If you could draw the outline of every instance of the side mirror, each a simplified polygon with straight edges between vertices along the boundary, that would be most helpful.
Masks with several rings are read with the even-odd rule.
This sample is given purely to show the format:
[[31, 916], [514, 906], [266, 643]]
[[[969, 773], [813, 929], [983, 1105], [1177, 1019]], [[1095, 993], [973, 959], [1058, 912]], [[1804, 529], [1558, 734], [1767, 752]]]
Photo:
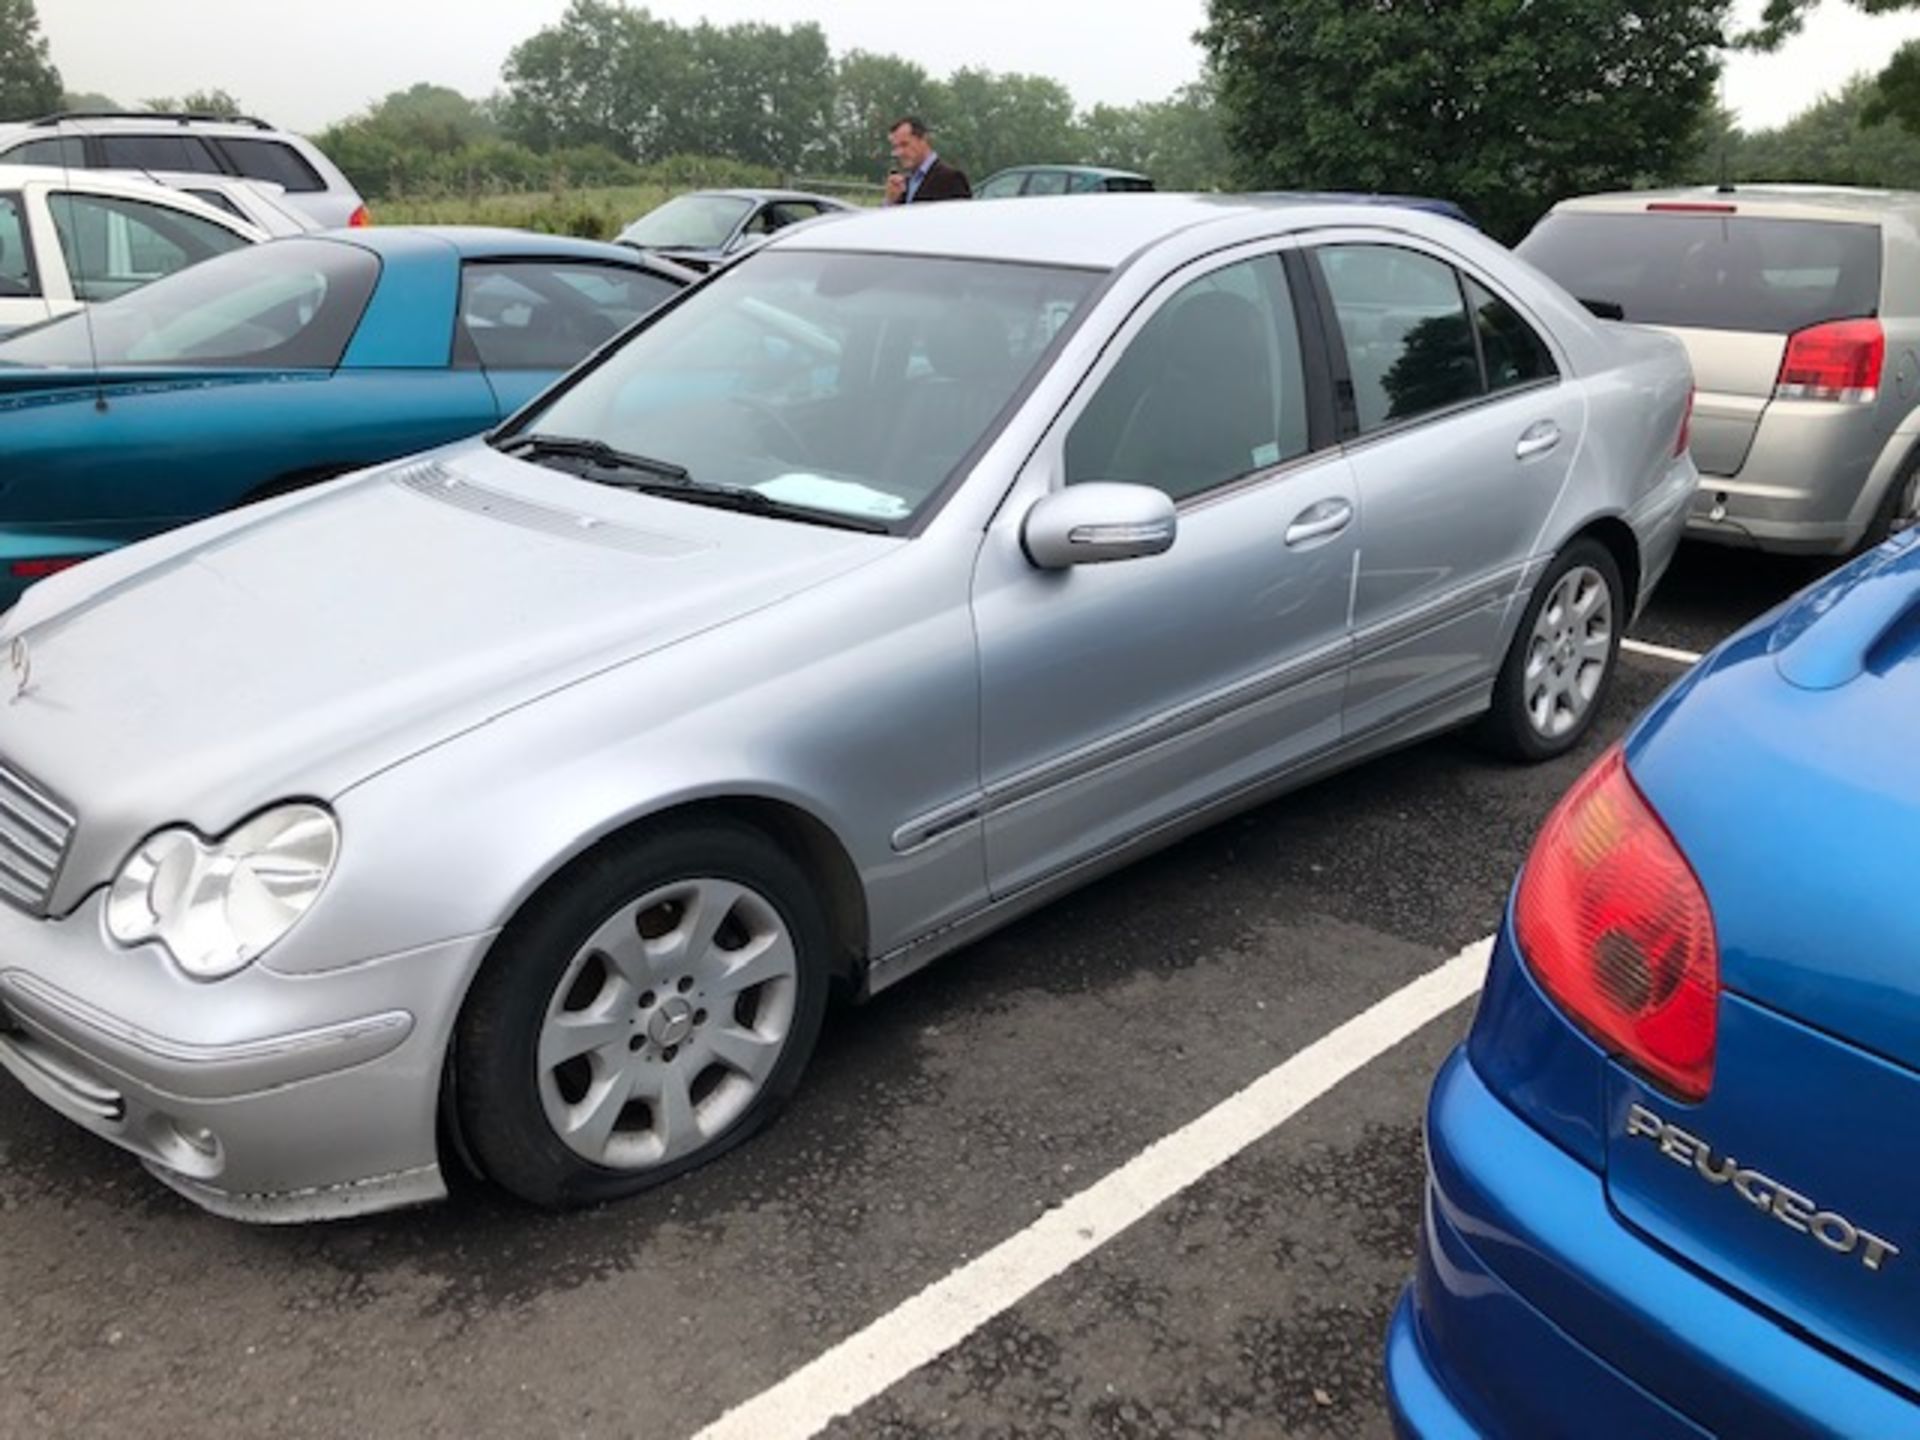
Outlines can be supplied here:
[[1041, 499], [1027, 514], [1022, 530], [1023, 545], [1032, 563], [1043, 569], [1062, 569], [1081, 564], [1109, 562], [1158, 554], [1170, 549], [1177, 535], [1177, 518], [1173, 502], [1164, 492], [1147, 486], [1115, 483], [1091, 483], [1068, 486]]

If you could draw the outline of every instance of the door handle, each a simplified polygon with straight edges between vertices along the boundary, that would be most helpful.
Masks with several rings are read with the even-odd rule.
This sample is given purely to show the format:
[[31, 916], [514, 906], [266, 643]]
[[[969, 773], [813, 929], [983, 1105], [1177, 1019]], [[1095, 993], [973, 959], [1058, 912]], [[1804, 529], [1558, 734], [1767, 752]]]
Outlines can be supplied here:
[[1516, 444], [1515, 451], [1516, 458], [1525, 459], [1545, 454], [1556, 448], [1561, 439], [1561, 431], [1552, 421], [1541, 421], [1530, 427], [1523, 433]]
[[1284, 543], [1291, 548], [1340, 533], [1351, 523], [1354, 514], [1352, 505], [1344, 499], [1324, 499], [1307, 508], [1285, 530]]

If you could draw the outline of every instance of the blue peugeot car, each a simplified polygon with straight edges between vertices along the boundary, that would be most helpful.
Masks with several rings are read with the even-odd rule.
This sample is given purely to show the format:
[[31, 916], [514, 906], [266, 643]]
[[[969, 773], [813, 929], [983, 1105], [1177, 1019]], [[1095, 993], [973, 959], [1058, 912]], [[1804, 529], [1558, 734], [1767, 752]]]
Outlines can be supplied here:
[[0, 340], [0, 611], [31, 581], [108, 549], [206, 515], [482, 431], [510, 414], [601, 345], [689, 283], [693, 275], [673, 262], [608, 244], [503, 229], [362, 228], [284, 239], [218, 256], [79, 315], [59, 319]]
[[1437, 1078], [1428, 1113], [1429, 1180], [1418, 1274], [1390, 1324], [1385, 1367], [1395, 1420], [1403, 1435], [1425, 1437], [1920, 1437], [1920, 1432], [1920, 877], [1920, 532], [1905, 532], [1720, 646], [1572, 789], [1544, 825], [1512, 897], [1473, 1030]]

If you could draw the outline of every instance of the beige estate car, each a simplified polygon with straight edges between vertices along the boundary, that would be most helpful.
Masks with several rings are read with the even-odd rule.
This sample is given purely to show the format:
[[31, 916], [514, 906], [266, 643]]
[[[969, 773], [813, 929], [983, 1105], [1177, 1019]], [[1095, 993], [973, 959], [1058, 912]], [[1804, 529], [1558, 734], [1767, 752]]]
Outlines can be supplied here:
[[1805, 186], [1765, 185], [1605, 195], [1564, 201], [1537, 225], [1517, 252], [1603, 316], [1660, 328], [1685, 342], [1699, 386], [1690, 441], [1701, 482], [1689, 518], [1690, 536], [1778, 551], [1844, 554], [1914, 523], [1920, 511], [1920, 193]]

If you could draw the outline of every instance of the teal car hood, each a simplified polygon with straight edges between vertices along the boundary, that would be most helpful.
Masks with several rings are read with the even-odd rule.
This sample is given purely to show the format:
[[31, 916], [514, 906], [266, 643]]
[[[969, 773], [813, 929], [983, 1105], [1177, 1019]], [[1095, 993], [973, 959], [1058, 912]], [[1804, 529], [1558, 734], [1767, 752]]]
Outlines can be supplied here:
[[59, 796], [85, 797], [78, 834], [54, 907], [76, 904], [154, 824], [180, 820], [217, 835], [260, 806], [294, 795], [329, 798], [372, 773], [559, 688], [735, 620], [889, 552], [899, 540], [697, 507], [591, 485], [469, 444], [379, 469], [124, 549], [31, 589], [0, 627], [0, 645], [24, 644], [25, 691], [0, 675], [0, 755]]

